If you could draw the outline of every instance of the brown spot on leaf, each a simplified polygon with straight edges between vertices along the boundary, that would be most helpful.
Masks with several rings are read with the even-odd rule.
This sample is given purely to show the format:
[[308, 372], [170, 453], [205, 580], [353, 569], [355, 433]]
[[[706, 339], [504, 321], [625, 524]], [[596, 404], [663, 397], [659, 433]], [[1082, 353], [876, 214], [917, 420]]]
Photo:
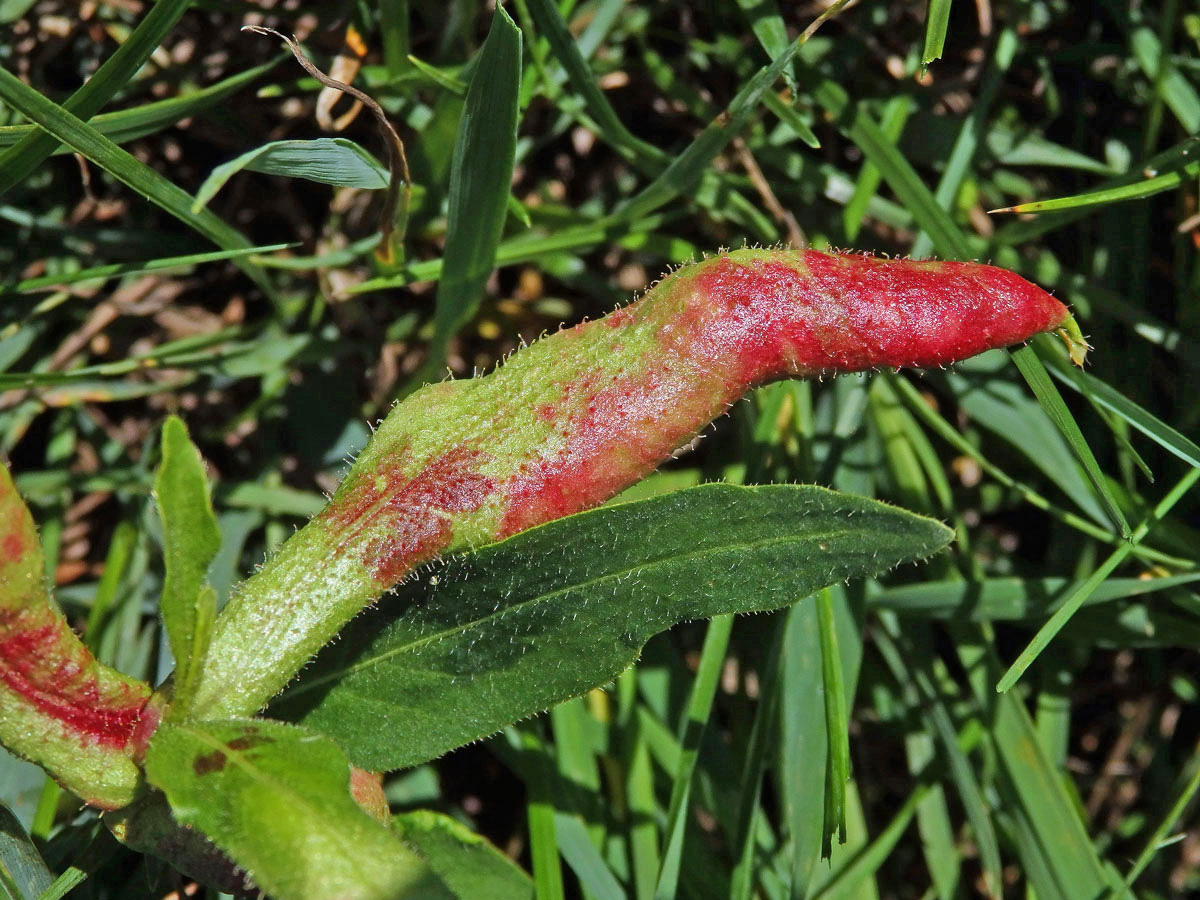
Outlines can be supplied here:
[[193, 768], [194, 772], [197, 776], [201, 776], [224, 769], [227, 757], [222, 750], [215, 750], [210, 753], [203, 754], [195, 758], [193, 762]]

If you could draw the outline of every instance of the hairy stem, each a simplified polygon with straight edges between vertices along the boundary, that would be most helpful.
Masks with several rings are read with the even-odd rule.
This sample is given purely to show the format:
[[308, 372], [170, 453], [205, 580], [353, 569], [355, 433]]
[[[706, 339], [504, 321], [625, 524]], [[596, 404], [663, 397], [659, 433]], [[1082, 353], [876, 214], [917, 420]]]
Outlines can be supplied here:
[[775, 379], [860, 371], [880, 367], [937, 367], [1062, 326], [1070, 316], [1051, 296], [1010, 272], [979, 264], [898, 261], [806, 251], [741, 250], [677, 270], [638, 301], [603, 318], [560, 332], [523, 349], [487, 377], [429, 385], [392, 410], [325, 509], [243, 585], [219, 619], [195, 701], [196, 715], [214, 718], [250, 714], [261, 708], [348, 620], [420, 565], [446, 553], [468, 549], [599, 504], [646, 475], [753, 386]]

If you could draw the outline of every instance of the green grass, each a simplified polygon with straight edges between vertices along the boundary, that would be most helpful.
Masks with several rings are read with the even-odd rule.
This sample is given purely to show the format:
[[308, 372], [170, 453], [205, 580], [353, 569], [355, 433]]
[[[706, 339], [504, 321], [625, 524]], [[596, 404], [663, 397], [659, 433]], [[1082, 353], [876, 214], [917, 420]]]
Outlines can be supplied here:
[[[0, 39], [0, 445], [37, 517], [59, 598], [102, 660], [156, 682], [172, 668], [155, 604], [162, 588], [162, 535], [152, 508], [159, 425], [179, 411], [208, 463], [222, 543], [208, 575], [220, 598], [312, 513], [393, 400], [425, 378], [484, 370], [536, 335], [608, 311], [674, 265], [721, 247], [790, 241], [905, 255], [984, 259], [1015, 269], [1070, 302], [1094, 350], [1081, 373], [1053, 338], [941, 371], [771, 385], [734, 407], [700, 445], [637, 488], [641, 496], [703, 481], [816, 482], [941, 518], [958, 533], [954, 549], [918, 567], [835, 587], [777, 613], [693, 623], [656, 637], [616, 683], [385, 782], [394, 810], [434, 808], [467, 824], [521, 863], [546, 897], [954, 898], [999, 894], [1053, 900], [1184, 897], [1200, 891], [1194, 854], [1200, 630], [1199, 476], [1200, 227], [1194, 222], [1200, 106], [1200, 19], [1183, 4], [1081, 8], [1058, 0], [991, 5], [991, 35], [980, 37], [976, 4], [864, 2], [841, 11], [804, 42], [795, 3], [663, 4], [514, 0], [496, 26], [477, 3], [306, 4], [269, 24], [288, 34], [310, 16], [307, 51], [323, 69], [351, 21], [370, 51], [354, 83], [381, 102], [405, 142], [414, 182], [403, 245], [390, 265], [376, 257], [379, 191], [343, 189], [243, 170], [195, 213], [194, 197], [216, 166], [277, 140], [322, 138], [311, 115], [319, 87], [265, 38], [240, 34], [241, 7], [159, 2], [143, 18], [102, 3], [85, 24], [71, 4], [2, 4], [25, 24]], [[0, 755], [0, 799], [17, 817], [0, 849], [0, 897], [58, 881], [45, 897], [159, 898], [173, 888], [171, 871], [120, 846], [33, 767]], [[386, 158], [366, 111], [340, 136]]]

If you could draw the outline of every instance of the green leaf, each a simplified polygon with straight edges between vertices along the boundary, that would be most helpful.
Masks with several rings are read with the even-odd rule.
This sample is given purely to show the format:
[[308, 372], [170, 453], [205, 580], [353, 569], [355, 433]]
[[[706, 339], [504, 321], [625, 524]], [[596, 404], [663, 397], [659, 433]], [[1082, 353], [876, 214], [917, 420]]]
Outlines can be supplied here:
[[[138, 160], [83, 121], [51, 101], [4, 69], [0, 67], [0, 101], [9, 104], [56, 138], [223, 249], [234, 250], [250, 247], [251, 243], [235, 229], [209, 211], [191, 213], [191, 196], [161, 174]], [[270, 296], [274, 289], [261, 269], [248, 261], [240, 260], [238, 265]], [[19, 145], [9, 152], [14, 153], [20, 149]]]
[[426, 760], [612, 679], [634, 660], [646, 639], [678, 622], [721, 614], [778, 609], [838, 580], [883, 572], [899, 563], [923, 558], [947, 545], [952, 533], [939, 523], [876, 502], [811, 486], [780, 485], [752, 487], [711, 484], [672, 494], [595, 510], [550, 523], [452, 561], [432, 579], [411, 586], [406, 595], [359, 619], [274, 707], [340, 739], [358, 765], [385, 770]]
[[413, 850], [359, 808], [350, 795], [350, 768], [345, 756], [334, 742], [297, 727], [264, 720], [161, 725], [147, 750], [146, 765], [147, 780], [164, 792], [179, 823], [199, 829], [247, 871], [259, 887], [281, 900], [395, 900], [452, 896]]
[[[1194, 467], [1200, 467], [1200, 447], [1175, 429], [1165, 423], [1103, 381], [1060, 359], [1052, 353], [1038, 353], [1053, 374], [1072, 388], [1101, 406], [1111, 411], [1165, 449]], [[1035, 345], [1040, 351], [1044, 345], [1039, 340]]]
[[942, 56], [950, 12], [952, 0], [929, 0], [928, 6], [926, 34], [922, 58], [922, 65], [926, 66]]
[[1111, 492], [1095, 458], [1080, 429], [1045, 369], [1033, 348], [1027, 345], [1010, 351], [1010, 355], [1042, 407], [1066, 440], [1068, 445], [1080, 463], [1114, 526], [1124, 537], [1128, 537], [1130, 532], [1129, 525]]
[[533, 897], [533, 884], [529, 875], [485, 839], [448, 816], [428, 810], [419, 810], [394, 816], [390, 823], [392, 830], [425, 859], [429, 867], [451, 891], [464, 900], [487, 897], [502, 900]]
[[[282, 54], [272, 60], [224, 79], [209, 86], [164, 99], [125, 109], [93, 116], [88, 120], [88, 124], [117, 144], [125, 143], [154, 133], [213, 107], [234, 93], [252, 83], [290, 55]], [[41, 131], [37, 126], [25, 124], [0, 127], [0, 148], [10, 147], [33, 133]], [[53, 151], [53, 155], [72, 153], [69, 147], [60, 145]], [[92, 77], [85, 86], [90, 85], [96, 76]], [[65, 108], [71, 109], [69, 100]]]
[[624, 153], [664, 164], [670, 157], [658, 148], [639, 139], [628, 130], [599, 87], [578, 45], [557, 7], [551, 0], [528, 0], [529, 12], [539, 31], [546, 37], [555, 56], [563, 67], [576, 91], [581, 95], [588, 111], [595, 120], [602, 138]]
[[[1037, 579], [999, 578], [975, 582], [956, 580], [929, 582], [893, 587], [870, 596], [869, 603], [874, 608], [891, 610], [906, 617], [923, 617], [964, 621], [1016, 621], [1044, 619], [1061, 607], [1074, 583], [1071, 579], [1059, 577]], [[1088, 604], [1100, 604], [1184, 586], [1200, 581], [1200, 572], [1152, 578], [1108, 578], [1088, 598]]]
[[207, 570], [220, 548], [220, 531], [212, 508], [203, 460], [190, 439], [185, 424], [173, 415], [164, 422], [162, 433], [162, 461], [157, 471], [154, 486], [155, 498], [163, 526], [165, 575], [161, 605], [162, 616], [176, 664], [173, 713], [185, 713], [208, 647], [216, 612], [216, 595], [206, 582]]
[[13, 813], [4, 805], [0, 803], [0, 899], [5, 900], [31, 900], [49, 887], [53, 879], [32, 841]]
[[216, 167], [202, 183], [192, 204], [192, 212], [199, 212], [234, 174], [244, 170], [307, 180], [335, 186], [379, 190], [387, 188], [390, 178], [388, 169], [357, 143], [345, 138], [321, 138], [313, 140], [284, 140], [267, 143]]
[[[153, 5], [144, 18], [113, 53], [59, 109], [62, 114], [87, 121], [130, 81], [191, 5], [190, 0], [162, 0]], [[0, 156], [0, 195], [22, 181], [48, 156], [56, 150], [59, 140], [70, 146], [70, 142], [50, 129], [33, 131]], [[40, 118], [15, 104], [32, 122], [42, 125]], [[56, 106], [44, 98], [46, 105]], [[25, 88], [37, 94], [33, 88]]]
[[470, 82], [452, 156], [448, 202], [449, 208], [444, 266], [436, 297], [435, 332], [425, 373], [440, 373], [450, 338], [471, 319], [479, 304], [484, 285], [492, 270], [507, 211], [515, 154], [521, 67], [521, 33], [502, 6], [498, 6]]

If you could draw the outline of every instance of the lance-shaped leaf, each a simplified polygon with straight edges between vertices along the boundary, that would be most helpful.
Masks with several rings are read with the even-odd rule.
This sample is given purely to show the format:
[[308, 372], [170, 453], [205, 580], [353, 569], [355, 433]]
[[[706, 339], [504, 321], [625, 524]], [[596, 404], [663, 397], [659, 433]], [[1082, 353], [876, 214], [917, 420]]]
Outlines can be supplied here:
[[280, 900], [396, 900], [452, 897], [421, 857], [388, 829], [367, 815], [350, 796], [350, 764], [335, 742], [298, 727], [262, 720], [161, 725], [147, 749], [146, 770], [149, 781], [164, 791], [177, 821], [198, 828], [238, 863], [259, 887]]
[[940, 523], [870, 500], [811, 486], [781, 485], [751, 487], [711, 484], [672, 494], [587, 512], [542, 526], [450, 562], [433, 576], [411, 583], [407, 592], [356, 622], [341, 640], [332, 645], [272, 709], [337, 738], [358, 766], [385, 770], [424, 761], [610, 680], [635, 660], [647, 638], [679, 622], [730, 613], [779, 609], [839, 580], [877, 574], [902, 562], [923, 559], [946, 545], [953, 534]]
[[6, 467], [0, 465], [0, 742], [9, 750], [44, 767], [59, 783], [92, 804], [111, 809], [130, 802], [139, 780], [138, 770], [125, 751], [137, 727], [150, 692], [149, 686], [98, 663], [71, 628], [46, 589], [42, 550], [30, 512], [19, 496]]
[[211, 636], [216, 610], [215, 592], [206, 584], [207, 569], [220, 548], [220, 532], [212, 507], [203, 462], [182, 421], [171, 416], [164, 424], [162, 432], [162, 461], [155, 477], [155, 497], [163, 526], [165, 575], [161, 606], [162, 616], [176, 664], [173, 714], [186, 712]]

